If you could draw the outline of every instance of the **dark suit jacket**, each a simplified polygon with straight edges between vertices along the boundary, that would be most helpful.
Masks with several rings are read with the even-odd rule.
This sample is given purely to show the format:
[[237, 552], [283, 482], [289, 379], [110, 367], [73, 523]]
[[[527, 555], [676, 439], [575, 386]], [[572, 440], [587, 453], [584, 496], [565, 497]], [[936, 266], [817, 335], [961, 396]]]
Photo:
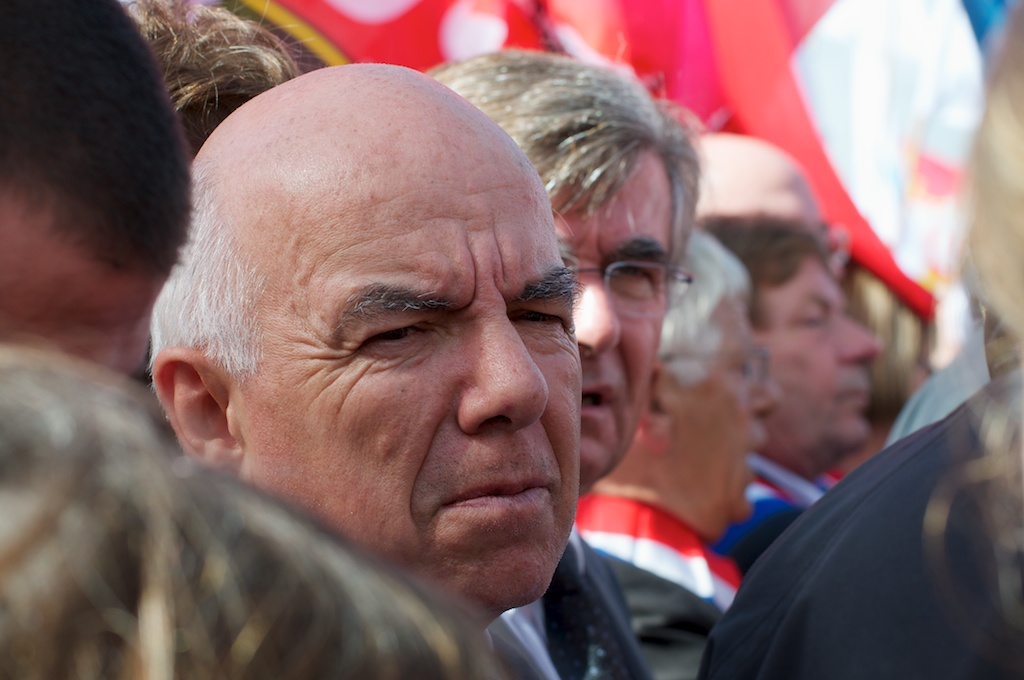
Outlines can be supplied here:
[[630, 673], [633, 680], [645, 680], [653, 677], [632, 627], [630, 612], [623, 590], [615, 574], [604, 557], [592, 548], [586, 541], [582, 541], [584, 560], [586, 565], [585, 577], [593, 592], [599, 593], [602, 601], [606, 606], [612, 621], [613, 632], [624, 654], [623, 660]]
[[697, 675], [702, 654], [711, 628], [722, 615], [717, 607], [678, 584], [660, 577], [623, 560], [608, 556], [606, 560], [618, 579], [624, 592], [631, 616], [633, 629], [640, 642], [643, 652], [656, 680], [693, 680]]
[[[632, 631], [628, 606], [615, 575], [602, 556], [583, 541], [583, 558], [586, 564], [584, 573], [588, 588], [608, 613], [611, 624], [611, 632], [623, 653], [622, 661], [634, 680], [650, 680], [652, 676], [638, 642]], [[491, 634], [496, 652], [513, 670], [520, 673], [523, 680], [530, 680], [539, 676], [520, 657], [528, 654], [511, 629], [499, 619], [487, 629]], [[570, 543], [566, 550], [575, 550]]]
[[[855, 470], [794, 522], [751, 569], [731, 606], [709, 637], [700, 677], [719, 680], [935, 680], [1024, 678], [1024, 631], [1009, 624], [1009, 617], [1022, 606], [1018, 599], [1007, 614], [1000, 610], [999, 576], [1013, 578], [1021, 586], [1021, 555], [996, 542], [985, 518], [998, 499], [995, 486], [970, 482], [970, 474], [986, 469], [977, 462], [982, 454], [978, 430], [985, 417], [1008, 413], [1012, 421], [1020, 421], [1020, 403], [1007, 406], [1005, 390], [994, 384], [942, 421], [908, 436]], [[1022, 511], [1017, 502], [1004, 506], [1019, 525]]]

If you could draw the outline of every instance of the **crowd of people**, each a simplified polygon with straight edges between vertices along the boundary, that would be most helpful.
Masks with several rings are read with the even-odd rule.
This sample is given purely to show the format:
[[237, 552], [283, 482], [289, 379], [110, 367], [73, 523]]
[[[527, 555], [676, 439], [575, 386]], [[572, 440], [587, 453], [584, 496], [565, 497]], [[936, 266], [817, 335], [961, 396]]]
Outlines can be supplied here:
[[[849, 255], [841, 228], [828, 225], [797, 162], [764, 140], [703, 130], [690, 113], [658, 98], [629, 74], [546, 52], [507, 50], [442, 65], [425, 74], [386, 63], [300, 69], [285, 40], [226, 9], [174, 0], [10, 0], [0, 32], [0, 496], [0, 678], [472, 678], [525, 680], [819, 678], [1024, 678], [1024, 445], [1016, 339], [1024, 332], [1019, 296], [1024, 235], [1024, 12], [1010, 21], [971, 166], [971, 264], [985, 341], [963, 349], [983, 367], [976, 382], [927, 371], [930, 329]], [[912, 393], [923, 428], [892, 424]]]

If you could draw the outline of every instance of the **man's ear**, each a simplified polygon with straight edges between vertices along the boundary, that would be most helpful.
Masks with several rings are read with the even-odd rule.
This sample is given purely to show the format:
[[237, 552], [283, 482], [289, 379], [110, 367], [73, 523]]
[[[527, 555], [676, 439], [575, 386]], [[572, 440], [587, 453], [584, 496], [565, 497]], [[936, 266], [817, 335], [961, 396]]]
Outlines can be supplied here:
[[663, 392], [666, 388], [665, 382], [667, 377], [662, 366], [659, 362], [655, 365], [649, 385], [646, 406], [638, 426], [636, 436], [647, 450], [656, 455], [665, 455], [668, 451], [668, 446], [671, 436], [671, 417], [664, 407]]
[[209, 467], [238, 472], [242, 464], [244, 449], [240, 423], [236, 417], [241, 398], [233, 388], [235, 383], [227, 373], [198, 350], [178, 347], [173, 347], [161, 351], [155, 359], [153, 367], [153, 380], [157, 395], [183, 448], [190, 455]]

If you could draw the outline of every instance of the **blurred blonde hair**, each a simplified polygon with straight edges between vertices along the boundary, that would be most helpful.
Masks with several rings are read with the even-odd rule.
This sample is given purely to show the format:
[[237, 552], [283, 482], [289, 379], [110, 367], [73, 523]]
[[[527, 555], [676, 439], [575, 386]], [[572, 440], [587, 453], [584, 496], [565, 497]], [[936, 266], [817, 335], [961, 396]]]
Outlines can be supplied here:
[[[964, 615], [955, 619], [963, 625], [972, 622], [971, 593], [953, 579], [950, 564], [956, 557], [946, 553], [946, 534], [953, 528], [953, 507], [958, 503], [971, 503], [982, 520], [990, 559], [995, 571], [987, 594], [1001, 616], [1003, 628], [984, 638], [973, 629], [974, 643], [983, 650], [1000, 650], [1019, 673], [1024, 671], [1024, 653], [1019, 642], [1024, 638], [1024, 585], [1021, 580], [1024, 563], [1024, 499], [1021, 428], [1023, 418], [1020, 380], [1011, 376], [995, 379], [980, 419], [979, 436], [985, 455], [953, 468], [935, 494], [926, 514], [925, 546], [942, 585]], [[969, 203], [972, 220], [967, 239], [977, 294], [983, 307], [995, 313], [1015, 347], [1024, 333], [1024, 125], [1024, 14], [1019, 6], [1011, 14], [988, 88], [986, 111], [978, 130], [969, 167]], [[1016, 655], [1007, 655], [1005, 649], [1013, 649]]]
[[997, 64], [990, 80], [985, 114], [977, 134], [970, 167], [970, 211], [973, 219], [967, 241], [978, 280], [978, 292], [984, 303], [995, 311], [1017, 338], [1024, 337], [1024, 306], [1021, 295], [1024, 290], [1024, 157], [1024, 27], [1021, 12], [1017, 11], [1009, 21]]
[[138, 678], [146, 680], [380, 678], [501, 678], [480, 631], [460, 608], [423, 587], [398, 570], [369, 557], [252, 489], [195, 467], [177, 451], [143, 394], [95, 369], [62, 357], [31, 350], [0, 347], [0, 556], [0, 678]]
[[853, 263], [847, 267], [843, 283], [848, 298], [848, 312], [881, 340], [883, 351], [869, 366], [871, 386], [870, 402], [866, 414], [871, 423], [892, 423], [929, 370], [928, 359], [934, 343], [934, 326], [916, 314], [884, 283], [866, 268]]

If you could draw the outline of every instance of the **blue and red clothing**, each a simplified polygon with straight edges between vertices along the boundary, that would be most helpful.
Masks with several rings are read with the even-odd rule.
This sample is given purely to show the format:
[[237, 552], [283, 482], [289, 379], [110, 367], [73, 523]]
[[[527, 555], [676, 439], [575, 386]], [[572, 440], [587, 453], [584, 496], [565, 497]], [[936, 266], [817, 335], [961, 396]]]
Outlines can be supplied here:
[[589, 493], [580, 499], [576, 521], [579, 532], [593, 548], [678, 584], [724, 610], [730, 605], [740, 582], [740, 573], [732, 561], [713, 552], [690, 527], [673, 515], [655, 506], [634, 500]]

